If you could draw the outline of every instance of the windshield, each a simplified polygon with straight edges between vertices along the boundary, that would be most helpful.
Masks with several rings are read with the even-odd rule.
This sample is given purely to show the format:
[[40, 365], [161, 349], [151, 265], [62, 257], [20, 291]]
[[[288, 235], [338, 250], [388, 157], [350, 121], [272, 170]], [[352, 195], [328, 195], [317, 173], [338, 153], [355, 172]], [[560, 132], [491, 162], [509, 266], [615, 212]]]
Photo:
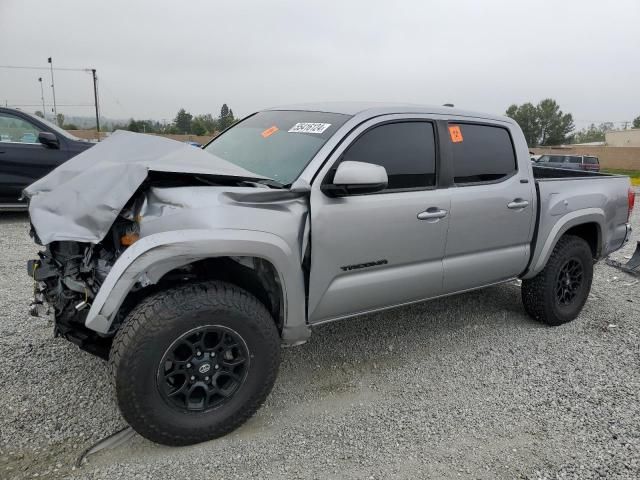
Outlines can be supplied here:
[[351, 116], [341, 114], [303, 111], [264, 111], [255, 114], [239, 123], [214, 139], [205, 147], [205, 151], [252, 172], [272, 179], [284, 185], [289, 185], [296, 179], [318, 151], [326, 142]]

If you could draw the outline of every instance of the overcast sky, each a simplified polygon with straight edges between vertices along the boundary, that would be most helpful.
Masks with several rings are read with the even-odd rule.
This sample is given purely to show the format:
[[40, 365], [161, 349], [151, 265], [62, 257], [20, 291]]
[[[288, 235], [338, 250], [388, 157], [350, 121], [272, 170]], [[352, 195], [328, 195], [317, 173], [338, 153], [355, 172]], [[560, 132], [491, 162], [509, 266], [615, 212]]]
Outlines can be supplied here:
[[[67, 1], [0, 0], [0, 65], [43, 66], [43, 72], [0, 68], [0, 101], [4, 104], [39, 104], [41, 95], [37, 76], [44, 76], [45, 100], [51, 102], [50, 77], [47, 70], [47, 57], [52, 56], [56, 67], [97, 68], [100, 84], [101, 113], [106, 117], [171, 119], [181, 106], [194, 114], [218, 111], [224, 101], [240, 116], [264, 107], [297, 102], [336, 100], [394, 101], [427, 104], [453, 103], [458, 107], [501, 114], [512, 103], [535, 102], [550, 96], [558, 101], [563, 111], [572, 113], [579, 127], [591, 122], [631, 120], [640, 114], [640, 0], [484, 0], [396, 1], [358, 0], [290, 1], [152, 0]], [[82, 72], [55, 72], [57, 104], [88, 104], [93, 101], [90, 75]], [[90, 107], [58, 107], [65, 114], [93, 114]]]

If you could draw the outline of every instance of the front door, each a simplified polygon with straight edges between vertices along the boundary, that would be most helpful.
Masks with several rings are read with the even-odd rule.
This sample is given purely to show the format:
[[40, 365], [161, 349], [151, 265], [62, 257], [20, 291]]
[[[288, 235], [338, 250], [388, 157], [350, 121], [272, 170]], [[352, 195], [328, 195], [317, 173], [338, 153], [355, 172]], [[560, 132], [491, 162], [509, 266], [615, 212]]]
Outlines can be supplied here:
[[[311, 324], [437, 296], [442, 292], [443, 258], [448, 224], [450, 203], [448, 190], [438, 190], [436, 182], [436, 159], [435, 124], [425, 119], [399, 119], [395, 116], [393, 121], [371, 120], [352, 133], [333, 155], [313, 186], [311, 196], [311, 263], [308, 314]], [[337, 166], [343, 159], [371, 163], [385, 167], [389, 180], [388, 186], [383, 192], [334, 198], [327, 196], [318, 189], [321, 182], [330, 182]]]

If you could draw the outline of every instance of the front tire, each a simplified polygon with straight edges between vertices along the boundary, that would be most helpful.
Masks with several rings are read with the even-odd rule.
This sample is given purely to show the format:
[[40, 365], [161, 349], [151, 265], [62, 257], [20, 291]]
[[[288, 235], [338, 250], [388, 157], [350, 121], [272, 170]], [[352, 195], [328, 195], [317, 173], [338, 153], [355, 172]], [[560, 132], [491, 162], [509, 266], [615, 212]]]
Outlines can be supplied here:
[[561, 237], [554, 249], [544, 269], [532, 279], [522, 281], [522, 299], [526, 311], [532, 318], [552, 326], [557, 326], [574, 320], [580, 313], [589, 295], [593, 276], [593, 259], [590, 247], [584, 239], [571, 235]]
[[263, 304], [243, 289], [224, 282], [215, 281], [184, 285], [149, 296], [132, 310], [115, 337], [110, 354], [110, 367], [118, 404], [123, 417], [138, 433], [152, 441], [167, 445], [190, 445], [222, 436], [238, 427], [254, 414], [267, 397], [275, 381], [280, 361], [280, 338], [273, 319]]

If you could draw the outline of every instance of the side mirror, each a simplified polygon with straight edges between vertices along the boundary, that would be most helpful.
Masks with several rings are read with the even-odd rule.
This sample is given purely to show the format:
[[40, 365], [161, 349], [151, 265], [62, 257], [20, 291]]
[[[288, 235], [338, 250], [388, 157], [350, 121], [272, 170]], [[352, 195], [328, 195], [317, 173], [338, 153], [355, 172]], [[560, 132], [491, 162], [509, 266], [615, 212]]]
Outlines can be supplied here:
[[363, 162], [349, 161], [345, 161], [340, 163], [335, 173], [332, 183], [321, 185], [321, 191], [331, 197], [339, 197], [360, 194], [372, 193], [384, 190], [388, 184], [388, 177], [385, 168], [381, 166]]
[[59, 141], [57, 137], [51, 132], [41, 131], [38, 135], [38, 141], [45, 146], [49, 148], [53, 148], [55, 149], [59, 148]]

